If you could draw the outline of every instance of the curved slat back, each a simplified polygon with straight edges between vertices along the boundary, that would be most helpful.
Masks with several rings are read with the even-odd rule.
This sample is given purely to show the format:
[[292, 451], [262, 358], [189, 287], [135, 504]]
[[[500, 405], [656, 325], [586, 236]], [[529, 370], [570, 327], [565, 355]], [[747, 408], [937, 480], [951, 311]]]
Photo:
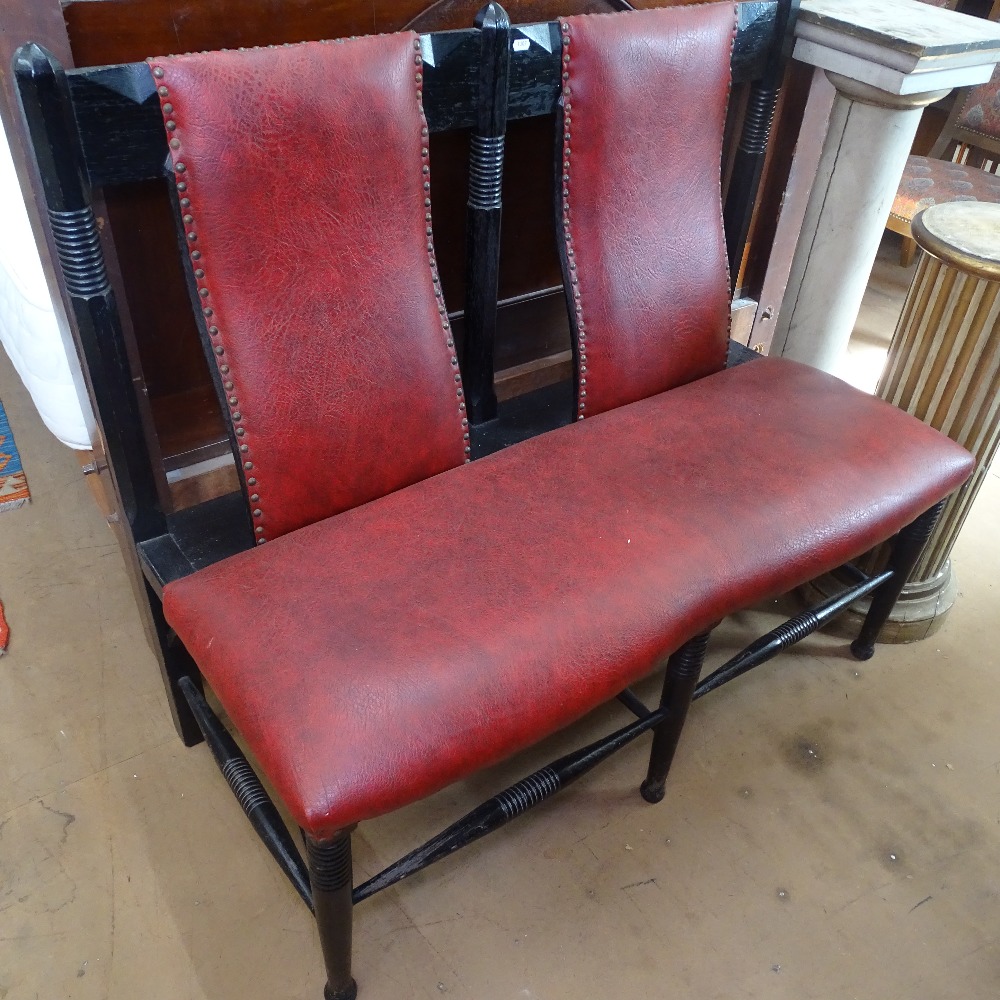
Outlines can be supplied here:
[[422, 66], [418, 36], [409, 33], [352, 40], [152, 59], [151, 64], [164, 115], [198, 303], [232, 424], [258, 543], [343, 511], [459, 464], [465, 459], [462, 387], [437, 273], [431, 236], [427, 128], [421, 108]]
[[721, 151], [730, 79], [730, 54], [737, 27], [733, 4], [706, 4], [623, 14], [581, 16], [562, 21], [564, 67], [560, 238], [577, 363], [577, 413], [578, 419], [647, 397], [721, 369], [725, 364], [729, 325], [729, 280], [721, 213]]

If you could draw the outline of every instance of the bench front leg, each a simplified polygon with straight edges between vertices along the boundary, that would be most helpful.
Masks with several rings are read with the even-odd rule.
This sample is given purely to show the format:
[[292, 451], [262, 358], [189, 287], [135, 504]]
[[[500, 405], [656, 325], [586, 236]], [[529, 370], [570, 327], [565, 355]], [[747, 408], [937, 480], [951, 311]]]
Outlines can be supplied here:
[[330, 839], [322, 841], [306, 836], [307, 857], [314, 909], [326, 969], [327, 983], [324, 992], [324, 1000], [356, 1000], [357, 986], [351, 974], [353, 904], [352, 900], [353, 882], [350, 830], [340, 832]]
[[657, 803], [663, 799], [665, 792], [665, 783], [678, 743], [695, 687], [699, 679], [710, 633], [706, 632], [689, 640], [669, 657], [660, 702], [661, 708], [667, 708], [669, 713], [666, 719], [655, 728], [647, 776], [640, 789], [642, 797], [648, 802]]
[[851, 652], [856, 659], [867, 660], [873, 656], [875, 643], [924, 547], [947, 501], [942, 500], [900, 531], [893, 542], [887, 566], [893, 571], [893, 576], [878, 588], [873, 594], [869, 610], [858, 636], [851, 645]]

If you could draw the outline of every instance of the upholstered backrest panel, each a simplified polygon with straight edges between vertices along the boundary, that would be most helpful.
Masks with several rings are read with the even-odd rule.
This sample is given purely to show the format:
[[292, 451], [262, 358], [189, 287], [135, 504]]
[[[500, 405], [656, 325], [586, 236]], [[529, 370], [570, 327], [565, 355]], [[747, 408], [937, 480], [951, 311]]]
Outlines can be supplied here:
[[407, 33], [345, 41], [150, 59], [159, 91], [197, 288], [235, 433], [259, 542], [373, 499], [459, 464], [467, 453], [461, 382], [435, 266], [431, 236], [426, 125], [421, 107], [421, 60], [416, 35]]
[[729, 326], [729, 281], [721, 214], [721, 149], [730, 80], [730, 55], [737, 24], [733, 4], [707, 4], [618, 14], [571, 17], [561, 21], [564, 68], [560, 238], [578, 363], [577, 416], [592, 415], [669, 389], [724, 367]]

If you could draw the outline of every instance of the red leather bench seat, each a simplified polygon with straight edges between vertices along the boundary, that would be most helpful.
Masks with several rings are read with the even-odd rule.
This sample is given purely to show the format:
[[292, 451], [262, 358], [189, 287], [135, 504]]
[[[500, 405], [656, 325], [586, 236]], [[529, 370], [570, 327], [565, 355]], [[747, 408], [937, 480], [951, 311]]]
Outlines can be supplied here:
[[317, 837], [407, 804], [511, 754], [580, 717], [649, 671], [660, 657], [726, 614], [793, 587], [850, 559], [896, 531], [960, 484], [971, 471], [972, 457], [935, 430], [823, 373], [785, 360], [763, 359], [588, 419], [301, 529], [167, 586], [164, 611], [298, 823]]

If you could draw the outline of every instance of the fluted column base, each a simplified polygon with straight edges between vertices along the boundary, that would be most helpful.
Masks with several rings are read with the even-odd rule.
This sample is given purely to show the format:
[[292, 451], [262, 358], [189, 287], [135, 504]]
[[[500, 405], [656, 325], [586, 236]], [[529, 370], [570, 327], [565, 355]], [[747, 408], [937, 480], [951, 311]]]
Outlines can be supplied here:
[[[949, 559], [941, 571], [929, 580], [913, 581], [905, 585], [901, 594], [878, 638], [879, 643], [902, 644], [921, 640], [933, 635], [941, 628], [956, 601], [958, 593], [956, 579]], [[822, 629], [825, 633], [848, 639], [855, 637], [868, 611], [871, 599], [864, 599], [851, 604], [847, 610]], [[805, 608], [843, 591], [848, 582], [829, 574], [805, 585], [797, 591], [797, 598]]]

